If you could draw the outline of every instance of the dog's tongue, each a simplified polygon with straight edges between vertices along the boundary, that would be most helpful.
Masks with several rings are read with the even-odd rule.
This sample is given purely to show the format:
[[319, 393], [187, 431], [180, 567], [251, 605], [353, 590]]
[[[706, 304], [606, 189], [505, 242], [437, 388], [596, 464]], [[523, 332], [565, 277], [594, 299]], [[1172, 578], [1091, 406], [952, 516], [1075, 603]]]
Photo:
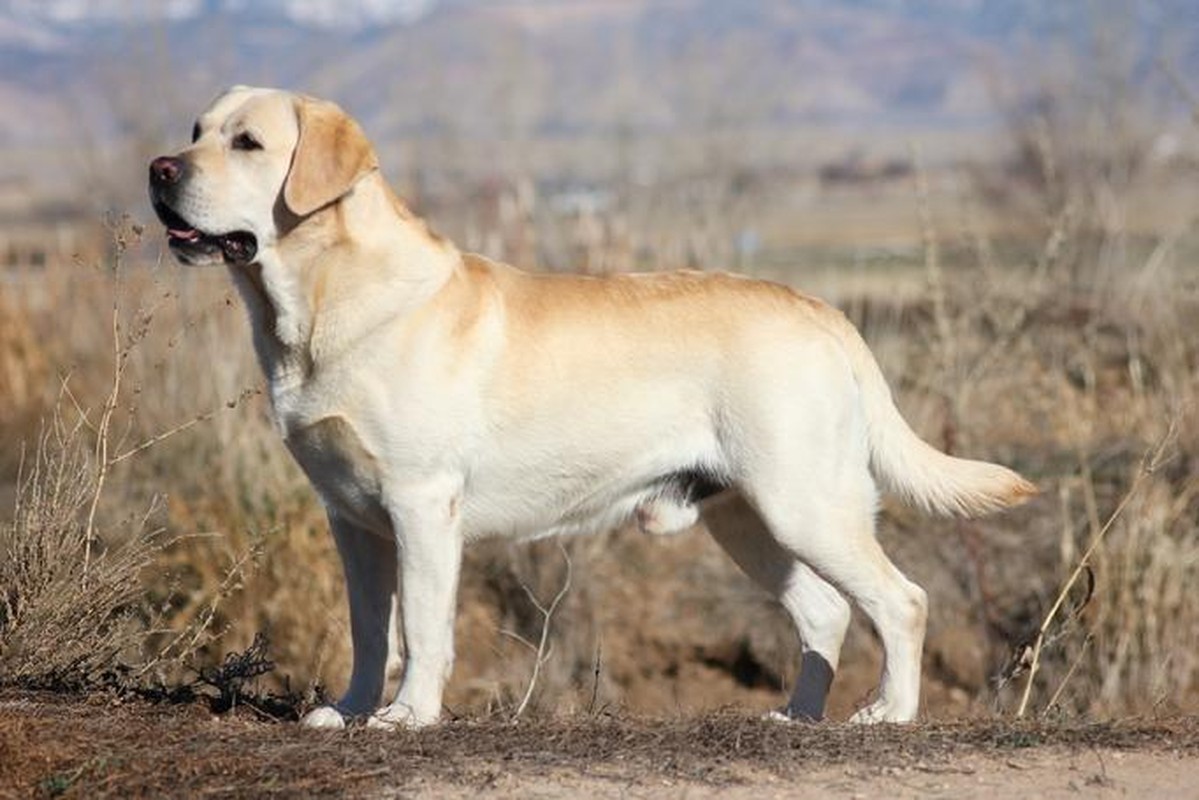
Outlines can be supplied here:
[[186, 241], [194, 241], [199, 239], [200, 235], [198, 231], [194, 229], [180, 229], [168, 228], [168, 234], [171, 238], [180, 239]]

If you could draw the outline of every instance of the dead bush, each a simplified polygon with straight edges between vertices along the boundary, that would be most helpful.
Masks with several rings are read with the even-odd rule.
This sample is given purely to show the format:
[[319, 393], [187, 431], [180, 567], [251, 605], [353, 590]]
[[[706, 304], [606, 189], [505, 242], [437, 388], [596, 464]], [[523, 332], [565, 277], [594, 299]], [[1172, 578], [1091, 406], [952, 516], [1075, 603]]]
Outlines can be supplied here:
[[97, 684], [122, 664], [139, 663], [148, 627], [142, 573], [154, 564], [164, 544], [162, 529], [156, 526], [157, 504], [150, 505], [141, 516], [128, 520], [127, 534], [111, 542], [89, 525], [88, 513], [100, 488], [82, 418], [71, 422], [56, 414], [26, 459], [18, 487], [12, 522], [0, 530], [0, 681], [17, 684], [80, 687]]

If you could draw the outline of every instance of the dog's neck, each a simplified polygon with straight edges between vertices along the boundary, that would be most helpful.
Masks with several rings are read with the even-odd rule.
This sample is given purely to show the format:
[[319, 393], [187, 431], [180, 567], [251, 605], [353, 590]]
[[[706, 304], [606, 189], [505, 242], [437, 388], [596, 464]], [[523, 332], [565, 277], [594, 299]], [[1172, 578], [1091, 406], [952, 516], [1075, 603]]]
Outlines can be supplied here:
[[376, 171], [364, 177], [343, 198], [305, 218], [273, 246], [265, 248], [253, 265], [231, 267], [231, 272], [250, 313], [258, 359], [272, 388], [293, 386], [306, 380], [324, 359], [334, 357], [379, 325], [402, 318], [434, 296], [461, 263], [460, 253], [449, 243], [432, 234], [424, 223], [405, 208]]

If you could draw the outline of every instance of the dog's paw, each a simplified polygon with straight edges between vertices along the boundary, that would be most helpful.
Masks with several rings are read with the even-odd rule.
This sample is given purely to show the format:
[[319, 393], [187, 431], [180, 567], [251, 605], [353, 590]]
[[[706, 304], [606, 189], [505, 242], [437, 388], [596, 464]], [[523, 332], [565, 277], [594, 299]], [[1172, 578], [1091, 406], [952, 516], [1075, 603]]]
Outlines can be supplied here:
[[880, 699], [856, 712], [850, 717], [849, 722], [855, 724], [902, 723], [913, 722], [916, 713], [909, 713], [897, 708], [892, 704]]
[[772, 710], [763, 715], [762, 719], [768, 721], [782, 723], [815, 724], [822, 721], [824, 717], [816, 717], [804, 711], [788, 707], [785, 707], [780, 709]]
[[396, 703], [379, 709], [367, 719], [367, 727], [377, 729], [387, 730], [414, 729], [428, 726], [437, 723], [438, 714], [418, 714], [409, 705]]
[[342, 729], [346, 727], [346, 721], [342, 714], [335, 708], [331, 706], [321, 706], [310, 711], [301, 719], [300, 723], [303, 727], [322, 729]]

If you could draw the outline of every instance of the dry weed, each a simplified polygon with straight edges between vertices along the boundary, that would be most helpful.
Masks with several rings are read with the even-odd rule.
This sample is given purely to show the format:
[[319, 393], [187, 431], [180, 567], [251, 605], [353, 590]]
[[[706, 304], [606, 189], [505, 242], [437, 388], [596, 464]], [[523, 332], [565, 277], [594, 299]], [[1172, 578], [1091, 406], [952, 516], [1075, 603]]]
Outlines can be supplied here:
[[164, 497], [142, 490], [113, 491], [113, 477], [128, 478], [137, 457], [212, 415], [201, 415], [165, 431], [144, 435], [137, 426], [137, 386], [129, 387], [128, 373], [153, 325], [154, 307], [144, 305], [130, 313], [122, 289], [125, 255], [141, 231], [126, 221], [113, 231], [114, 250], [108, 272], [108, 308], [98, 316], [108, 328], [93, 344], [101, 348], [83, 385], [99, 386], [99, 401], [92, 405], [69, 375], [64, 375], [39, 437], [23, 453], [16, 480], [12, 516], [0, 528], [0, 682], [78, 688], [104, 684], [122, 686], [159, 676], [165, 668], [175, 673], [210, 639], [215, 607], [244, 576], [248, 557], [242, 558], [226, 571], [207, 611], [166, 634], [162, 621], [174, 598], [173, 586], [161, 586], [157, 600], [144, 581], [168, 551], [190, 537], [170, 535], [163, 526]]
[[80, 421], [70, 424], [57, 415], [49, 424], [28, 459], [18, 487], [13, 521], [0, 529], [0, 588], [0, 679], [7, 683], [79, 687], [93, 685], [121, 664], [140, 660], [145, 632], [145, 596], [141, 575], [154, 564], [162, 546], [161, 530], [152, 523], [158, 509], [154, 504], [130, 523], [131, 535], [107, 547], [87, 519], [101, 486]]

